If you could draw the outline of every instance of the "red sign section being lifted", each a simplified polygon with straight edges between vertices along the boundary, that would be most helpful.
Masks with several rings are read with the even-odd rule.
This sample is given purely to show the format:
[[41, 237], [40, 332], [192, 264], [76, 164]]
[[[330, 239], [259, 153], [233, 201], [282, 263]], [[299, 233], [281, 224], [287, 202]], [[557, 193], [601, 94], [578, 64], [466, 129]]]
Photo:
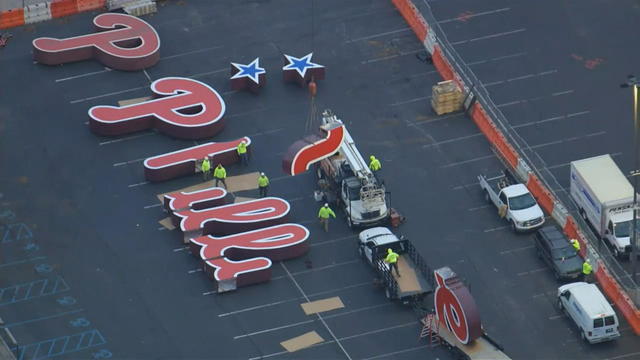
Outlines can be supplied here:
[[239, 161], [239, 156], [237, 152], [237, 147], [240, 142], [244, 140], [249, 148], [251, 147], [251, 140], [248, 136], [239, 139], [227, 142], [212, 142], [164, 154], [149, 158], [144, 161], [145, 173], [145, 177], [148, 181], [152, 181], [156, 182], [169, 180], [177, 177], [189, 175], [195, 173], [196, 161], [208, 157], [214, 166], [218, 164], [227, 165], [235, 163]]
[[160, 60], [160, 39], [155, 29], [145, 21], [134, 16], [116, 13], [104, 13], [95, 17], [93, 21], [96, 28], [96, 33], [61, 39], [45, 37], [32, 40], [34, 59], [41, 64], [54, 65], [86, 60], [94, 58], [103, 64], [113, 69], [128, 71], [135, 71], [144, 69], [154, 65]]
[[206, 84], [196, 80], [178, 77], [167, 77], [155, 81], [151, 84], [151, 88], [156, 98], [148, 101], [121, 107], [101, 105], [89, 108], [90, 128], [95, 134], [110, 136], [120, 135], [152, 128], [156, 128], [162, 132], [177, 138], [188, 139], [197, 139], [211, 137], [217, 134], [224, 126], [223, 117], [225, 110], [225, 104], [218, 92]]
[[468, 344], [472, 342], [482, 335], [482, 328], [479, 313], [476, 304], [467, 287], [449, 267], [444, 267], [434, 271], [435, 278], [437, 286], [434, 296], [434, 304], [437, 316], [441, 324], [454, 334], [458, 341], [464, 344]]
[[321, 160], [330, 156], [339, 150], [345, 135], [344, 126], [340, 125], [327, 129], [321, 127], [321, 129], [328, 134], [324, 138], [319, 135], [311, 135], [302, 140], [296, 142], [290, 146], [283, 159], [282, 164], [284, 172], [293, 176], [300, 174], [308, 170], [311, 165]]

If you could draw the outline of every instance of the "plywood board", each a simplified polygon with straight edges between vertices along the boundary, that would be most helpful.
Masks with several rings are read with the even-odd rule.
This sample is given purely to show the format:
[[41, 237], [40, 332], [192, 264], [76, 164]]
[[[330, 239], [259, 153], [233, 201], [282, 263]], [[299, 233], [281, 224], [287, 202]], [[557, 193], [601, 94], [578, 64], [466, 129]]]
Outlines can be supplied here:
[[240, 203], [252, 200], [255, 200], [255, 198], [242, 197], [236, 196], [234, 200], [234, 203]]
[[118, 105], [121, 107], [135, 104], [139, 103], [144, 102], [151, 99], [151, 97], [147, 97], [149, 96], [145, 97], [135, 98], [131, 99], [118, 101]]
[[204, 188], [214, 187], [214, 181], [212, 180], [210, 181], [202, 182], [202, 183], [187, 187], [180, 189], [178, 189], [164, 193], [158, 194], [157, 197], [161, 203], [164, 203], [164, 195], [176, 192], [191, 192], [206, 189]]
[[334, 297], [305, 303], [302, 303], [301, 306], [307, 315], [328, 311], [340, 308], [344, 308], [344, 304], [339, 297]]
[[405, 255], [401, 255], [398, 260], [398, 266], [401, 277], [398, 277], [393, 269], [392, 273], [398, 284], [400, 292], [409, 292], [420, 291], [421, 287], [418, 281], [415, 271], [411, 266], [405, 259]]
[[163, 219], [158, 222], [165, 228], [169, 230], [173, 230], [177, 227], [174, 226], [170, 217], [167, 217]]
[[227, 177], [226, 182], [228, 186], [228, 192], [234, 192], [254, 189], [258, 189], [258, 178], [260, 174], [259, 172], [254, 172], [246, 174], [240, 175]]
[[294, 352], [306, 348], [324, 341], [322, 337], [314, 331], [312, 331], [297, 337], [284, 341], [280, 343], [288, 352]]

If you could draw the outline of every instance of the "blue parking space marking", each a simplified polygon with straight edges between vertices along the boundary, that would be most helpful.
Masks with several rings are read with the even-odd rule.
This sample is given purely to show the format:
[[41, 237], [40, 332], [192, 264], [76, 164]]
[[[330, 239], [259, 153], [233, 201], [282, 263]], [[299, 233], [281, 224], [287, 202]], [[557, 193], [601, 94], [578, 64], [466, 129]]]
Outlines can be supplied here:
[[0, 233], [2, 237], [1, 243], [6, 243], [21, 240], [27, 239], [31, 239], [33, 236], [31, 229], [27, 225], [23, 223], [14, 223], [16, 224], [0, 225]]
[[37, 261], [46, 259], [46, 256], [39, 256], [37, 257], [36, 257], [20, 260], [13, 261], [1, 264], [0, 263], [0, 268], [10, 266], [23, 264], [25, 263]]
[[25, 283], [19, 284], [4, 288], [0, 288], [0, 306], [3, 306], [46, 296], [68, 291], [70, 288], [62, 277], [58, 276], [53, 279], [43, 279]]
[[106, 344], [106, 340], [98, 330], [93, 329], [88, 331], [50, 339], [20, 347], [19, 352], [18, 360], [32, 360], [45, 359], [81, 351], [93, 347], [99, 346]]

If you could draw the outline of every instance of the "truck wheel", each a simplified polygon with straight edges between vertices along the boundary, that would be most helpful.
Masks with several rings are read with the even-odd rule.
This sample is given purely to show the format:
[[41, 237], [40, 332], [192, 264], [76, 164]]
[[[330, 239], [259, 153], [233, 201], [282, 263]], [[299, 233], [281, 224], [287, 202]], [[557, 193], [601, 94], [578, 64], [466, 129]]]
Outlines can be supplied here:
[[484, 191], [484, 196], [485, 200], [487, 203], [491, 203], [491, 199], [487, 190]]
[[511, 228], [511, 230], [515, 233], [519, 232], [518, 231], [515, 225], [515, 222], [513, 220], [509, 220]]
[[363, 258], [365, 257], [364, 254], [363, 247], [361, 246], [358, 247], [358, 252], [359, 256]]
[[619, 260], [620, 256], [620, 253], [618, 249], [614, 245], [613, 249], [613, 253], [614, 257], [618, 258]]
[[353, 229], [353, 223], [350, 216], [347, 216], [347, 224], [350, 229]]
[[585, 333], [583, 329], [580, 329], [580, 335], [582, 340], [588, 343], [588, 341]]
[[387, 299], [392, 300], [391, 294], [389, 288], [387, 288], [389, 287], [385, 288], [385, 295]]
[[585, 212], [584, 209], [580, 208], [579, 211], [579, 213], [583, 220], [587, 221], [587, 217]]
[[558, 309], [564, 312], [564, 309], [561, 299], [558, 299], [557, 303]]

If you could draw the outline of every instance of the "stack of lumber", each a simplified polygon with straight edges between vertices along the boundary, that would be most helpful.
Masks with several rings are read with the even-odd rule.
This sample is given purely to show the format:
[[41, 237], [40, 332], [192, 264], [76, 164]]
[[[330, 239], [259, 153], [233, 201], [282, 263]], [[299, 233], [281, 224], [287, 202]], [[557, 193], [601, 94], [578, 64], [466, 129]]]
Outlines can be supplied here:
[[432, 92], [431, 103], [432, 107], [437, 114], [440, 115], [461, 110], [463, 101], [463, 95], [458, 86], [451, 80], [440, 82], [432, 87]]

